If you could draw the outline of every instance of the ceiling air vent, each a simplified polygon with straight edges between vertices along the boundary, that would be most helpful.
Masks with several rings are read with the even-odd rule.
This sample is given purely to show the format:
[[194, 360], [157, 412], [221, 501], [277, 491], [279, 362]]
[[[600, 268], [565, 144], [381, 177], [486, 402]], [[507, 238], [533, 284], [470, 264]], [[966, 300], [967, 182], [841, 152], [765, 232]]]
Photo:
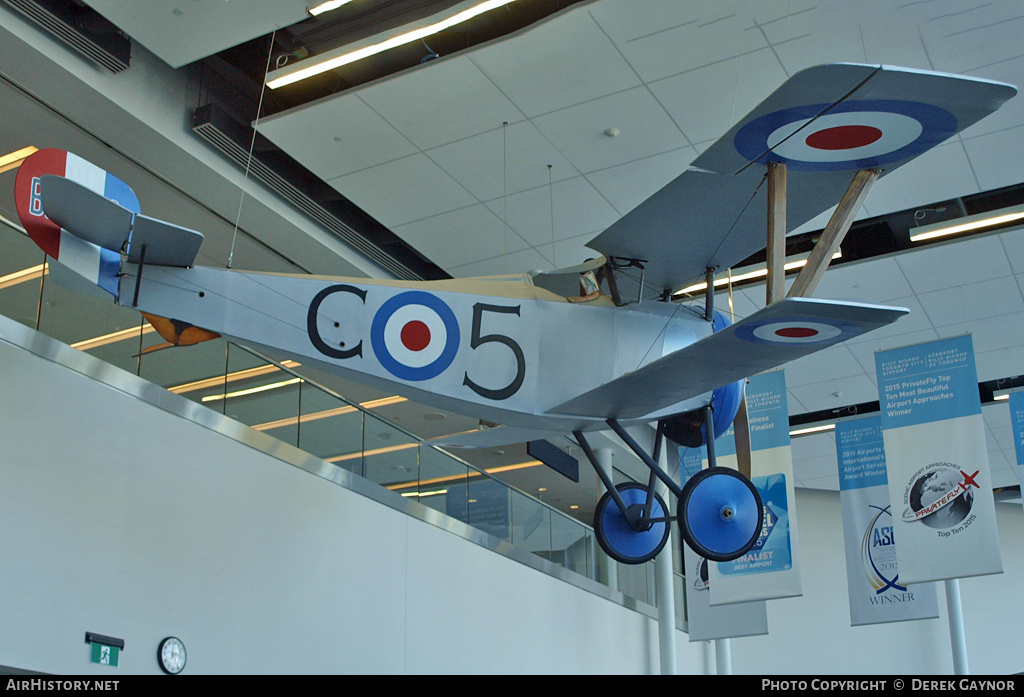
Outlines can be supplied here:
[[[427, 260], [400, 238], [278, 150], [262, 136], [257, 135], [254, 155], [250, 161], [249, 148], [252, 138], [252, 130], [238, 122], [212, 102], [198, 108], [194, 114], [193, 131], [253, 177], [288, 201], [309, 217], [399, 279], [410, 280], [432, 280], [451, 277]], [[355, 221], [351, 226], [346, 220]]]
[[2, 0], [8, 5], [39, 25], [71, 48], [113, 73], [121, 72], [130, 66], [131, 39], [95, 11], [71, 0]]

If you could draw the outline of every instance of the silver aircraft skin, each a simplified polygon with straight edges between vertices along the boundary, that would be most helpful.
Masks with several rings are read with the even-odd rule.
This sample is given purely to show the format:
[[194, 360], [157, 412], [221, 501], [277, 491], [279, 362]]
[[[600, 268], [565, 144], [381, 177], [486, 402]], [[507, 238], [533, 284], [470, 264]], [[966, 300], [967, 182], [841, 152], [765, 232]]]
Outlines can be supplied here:
[[[788, 217], [793, 228], [838, 201], [854, 173], [870, 170], [881, 176], [973, 124], [1014, 95], [1017, 89], [1003, 83], [880, 66], [836, 64], [807, 69], [791, 78], [706, 151], [684, 173], [590, 242], [597, 260], [561, 275], [571, 283], [557, 286], [557, 273], [418, 282], [253, 273], [193, 266], [203, 235], [144, 215], [128, 184], [63, 150], [41, 150], [21, 165], [15, 189], [19, 215], [32, 238], [53, 258], [111, 293], [117, 303], [172, 321], [157, 329], [172, 343], [182, 343], [180, 331], [192, 327], [295, 358], [426, 404], [506, 426], [446, 439], [446, 444], [483, 447], [604, 428], [610, 418], [624, 425], [654, 421], [705, 407], [717, 388], [895, 321], [907, 310], [860, 303], [787, 298], [727, 327], [680, 303], [636, 300], [650, 294], [664, 299], [709, 269], [730, 267], [765, 246], [765, 166], [784, 163], [790, 172]], [[597, 271], [598, 289], [580, 298], [575, 289]], [[620, 271], [627, 266], [645, 269], [646, 286]]]

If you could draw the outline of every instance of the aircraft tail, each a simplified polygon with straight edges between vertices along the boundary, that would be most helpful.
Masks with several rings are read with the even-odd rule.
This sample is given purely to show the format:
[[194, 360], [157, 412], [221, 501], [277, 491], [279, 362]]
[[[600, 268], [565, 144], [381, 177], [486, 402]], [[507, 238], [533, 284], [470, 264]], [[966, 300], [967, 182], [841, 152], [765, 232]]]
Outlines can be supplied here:
[[132, 263], [191, 266], [194, 262], [203, 238], [200, 233], [141, 215], [138, 198], [125, 182], [74, 154], [59, 149], [43, 149], [29, 156], [18, 169], [15, 185], [16, 206], [22, 224], [35, 243], [51, 257], [114, 296], [118, 296], [122, 259]]

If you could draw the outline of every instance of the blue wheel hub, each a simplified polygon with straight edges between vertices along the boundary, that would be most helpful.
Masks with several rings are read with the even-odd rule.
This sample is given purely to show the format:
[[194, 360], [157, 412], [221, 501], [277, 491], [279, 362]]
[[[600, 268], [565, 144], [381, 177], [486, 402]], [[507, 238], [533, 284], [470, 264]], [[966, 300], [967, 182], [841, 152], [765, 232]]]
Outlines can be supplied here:
[[[599, 501], [595, 510], [594, 521], [595, 534], [602, 549], [612, 558], [625, 564], [639, 564], [653, 559], [665, 545], [670, 531], [669, 523], [665, 521], [637, 525], [637, 530], [619, 508], [610, 492], [606, 492]], [[648, 499], [648, 490], [646, 486], [631, 481], [615, 486], [630, 514], [639, 514]], [[660, 496], [654, 493], [649, 519], [666, 518], [669, 510]]]
[[727, 561], [738, 558], [749, 551], [760, 537], [763, 521], [763, 505], [757, 490], [748, 479], [733, 469], [714, 467], [699, 472], [688, 481], [679, 499], [678, 517], [682, 536], [688, 545], [701, 556], [712, 561]]

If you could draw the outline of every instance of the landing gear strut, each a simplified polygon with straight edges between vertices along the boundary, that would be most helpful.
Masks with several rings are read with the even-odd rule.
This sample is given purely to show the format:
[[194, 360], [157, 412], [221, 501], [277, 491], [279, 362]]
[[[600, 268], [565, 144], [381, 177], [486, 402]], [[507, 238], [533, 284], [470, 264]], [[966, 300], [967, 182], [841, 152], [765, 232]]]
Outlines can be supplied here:
[[[692, 477], [682, 489], [657, 463], [664, 438], [664, 422], [659, 422], [652, 454], [647, 454], [614, 418], [606, 422], [651, 471], [647, 486], [633, 481], [615, 486], [597, 462], [596, 456], [581, 431], [573, 434], [604, 484], [606, 492], [599, 501], [595, 512], [594, 525], [598, 543], [610, 557], [625, 564], [641, 564], [654, 558], [666, 544], [672, 521], [678, 521], [683, 540], [700, 556], [713, 561], [728, 561], [746, 554], [759, 539], [763, 523], [763, 506], [759, 494], [749, 479], [734, 470], [715, 465], [713, 438], [708, 443], [709, 468]], [[657, 477], [678, 499], [677, 516], [670, 516], [663, 500], [653, 489]], [[710, 405], [705, 412], [707, 433], [714, 433]]]

